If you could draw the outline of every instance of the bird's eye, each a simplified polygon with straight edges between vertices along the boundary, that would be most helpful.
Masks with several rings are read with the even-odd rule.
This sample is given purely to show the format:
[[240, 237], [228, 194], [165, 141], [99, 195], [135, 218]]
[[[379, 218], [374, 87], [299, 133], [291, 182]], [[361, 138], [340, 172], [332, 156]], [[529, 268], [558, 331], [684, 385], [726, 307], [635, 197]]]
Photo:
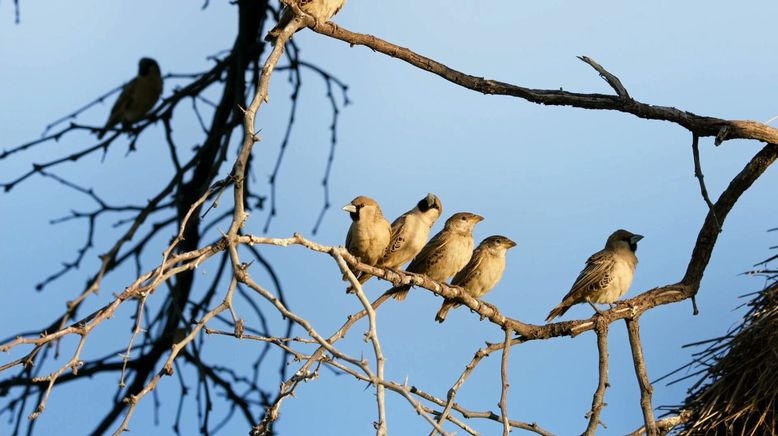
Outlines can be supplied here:
[[460, 220], [465, 221], [466, 219], [466, 217], [464, 216], [460, 218], [462, 219]]

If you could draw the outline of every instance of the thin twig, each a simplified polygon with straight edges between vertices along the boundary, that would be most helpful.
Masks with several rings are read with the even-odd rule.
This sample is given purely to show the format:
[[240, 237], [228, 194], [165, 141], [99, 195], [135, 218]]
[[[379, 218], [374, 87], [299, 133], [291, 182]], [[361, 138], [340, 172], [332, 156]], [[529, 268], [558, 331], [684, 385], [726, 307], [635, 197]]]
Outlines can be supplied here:
[[[341, 269], [341, 273], [345, 274], [362, 305], [367, 313], [369, 325], [369, 330], [366, 335], [366, 339], [371, 341], [374, 351], [376, 359], [376, 375], [379, 381], [384, 379], [384, 359], [377, 331], [376, 313], [365, 295], [360, 283], [343, 258], [339, 251], [346, 249], [334, 249], [333, 256]], [[378, 411], [378, 421], [376, 424], [376, 436], [384, 436], [387, 434], [388, 428], [386, 417], [384, 385], [380, 383], [376, 383], [376, 395]]]
[[616, 91], [618, 96], [624, 99], [629, 99], [630, 97], [627, 91], [618, 78], [609, 72], [592, 58], [585, 56], [578, 56], [578, 59], [588, 64], [597, 71], [604, 80]]
[[645, 426], [648, 436], [658, 436], [658, 432], [653, 413], [653, 409], [651, 400], [653, 388], [649, 380], [644, 358], [640, 336], [638, 318], [626, 318], [625, 321], [627, 326], [628, 334], [636, 375], [640, 389], [640, 402], [643, 413]]
[[[662, 434], [666, 434], [675, 427], [688, 421], [691, 417], [691, 413], [685, 410], [677, 415], [659, 419], [656, 423], [657, 430], [662, 432]], [[628, 434], [627, 436], [640, 436], [645, 434], [645, 425]]]
[[505, 338], [503, 346], [503, 351], [501, 363], [501, 394], [499, 404], [502, 416], [501, 417], [503, 425], [503, 436], [506, 436], [510, 433], [511, 429], [508, 416], [507, 397], [509, 387], [508, 370], [509, 353], [511, 346], [511, 340], [514, 332], [510, 329], [505, 329]]
[[238, 282], [233, 277], [224, 300], [216, 307], [204, 315], [203, 317], [182, 340], [174, 344], [163, 366], [138, 394], [131, 394], [124, 399], [125, 403], [129, 404], [129, 407], [122, 422], [113, 435], [120, 436], [123, 432], [128, 431], [128, 425], [131, 417], [140, 400], [147, 394], [155, 389], [160, 380], [164, 376], [173, 374], [173, 362], [179, 354], [196, 336], [204, 327], [207, 322], [221, 312], [230, 308], [233, 292]]
[[608, 345], [608, 335], [609, 325], [598, 317], [595, 330], [597, 338], [599, 374], [598, 386], [593, 396], [591, 410], [586, 414], [589, 421], [583, 436], [591, 436], [595, 434], [598, 423], [604, 427], [607, 427], [600, 419], [602, 409], [605, 405], [604, 400], [605, 392], [608, 385], [608, 368], [609, 364]]
[[719, 232], [721, 233], [722, 229], [716, 214], [715, 207], [709, 196], [704, 180], [704, 176], [701, 168], [699, 148], [699, 135], [693, 134], [692, 146], [694, 162], [694, 173], [699, 182], [701, 194], [710, 211], [712, 214]]

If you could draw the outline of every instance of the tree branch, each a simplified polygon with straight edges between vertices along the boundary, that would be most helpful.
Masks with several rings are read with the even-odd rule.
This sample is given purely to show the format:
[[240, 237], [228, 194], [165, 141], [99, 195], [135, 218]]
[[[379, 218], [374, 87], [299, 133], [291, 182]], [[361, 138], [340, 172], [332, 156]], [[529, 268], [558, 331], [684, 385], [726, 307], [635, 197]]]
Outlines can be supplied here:
[[[651, 105], [618, 95], [588, 94], [554, 90], [533, 89], [471, 75], [453, 69], [437, 61], [371, 35], [356, 33], [330, 23], [321, 23], [312, 28], [315, 32], [335, 38], [353, 45], [361, 45], [389, 56], [399, 59], [423, 70], [433, 73], [454, 84], [485, 94], [513, 96], [538, 104], [561, 106], [570, 106], [587, 109], [612, 110], [632, 114], [640, 118], [673, 122], [700, 136], [719, 136], [723, 139], [750, 139], [778, 144], [778, 129], [757, 121], [745, 120], [726, 120], [713, 117], [699, 115], [672, 107]], [[609, 73], [590, 58], [586, 58], [588, 63], [596, 69], [617, 92], [622, 90], [626, 96], [626, 91], [615, 76]], [[726, 132], [725, 136], [720, 135], [722, 131]]]
[[694, 165], [695, 177], [698, 179], [702, 197], [708, 206], [710, 211], [712, 211], [715, 222], [720, 232], [722, 230], [715, 213], [714, 206], [708, 194], [704, 180], [704, 176], [702, 172], [700, 160], [699, 147], [698, 143], [700, 138], [697, 135], [693, 134], [692, 148], [693, 152]]
[[595, 331], [597, 337], [599, 373], [599, 379], [597, 388], [593, 396], [591, 409], [587, 414], [589, 422], [583, 436], [590, 436], [594, 435], [598, 424], [601, 424], [606, 427], [604, 423], [601, 422], [600, 417], [601, 411], [605, 404], [604, 399], [605, 391], [608, 386], [608, 366], [609, 362], [608, 347], [608, 335], [609, 325], [605, 320], [598, 318]]
[[658, 436], [658, 432], [653, 413], [653, 409], [651, 400], [653, 388], [649, 380], [644, 358], [640, 336], [638, 318], [626, 318], [625, 320], [628, 332], [629, 341], [633, 358], [636, 375], [640, 389], [640, 402], [643, 413], [647, 436]]
[[499, 404], [500, 409], [502, 414], [501, 418], [503, 425], [503, 436], [508, 436], [511, 430], [508, 416], [507, 397], [509, 387], [508, 368], [509, 354], [511, 346], [511, 342], [513, 331], [509, 329], [506, 329], [501, 362], [501, 394]]

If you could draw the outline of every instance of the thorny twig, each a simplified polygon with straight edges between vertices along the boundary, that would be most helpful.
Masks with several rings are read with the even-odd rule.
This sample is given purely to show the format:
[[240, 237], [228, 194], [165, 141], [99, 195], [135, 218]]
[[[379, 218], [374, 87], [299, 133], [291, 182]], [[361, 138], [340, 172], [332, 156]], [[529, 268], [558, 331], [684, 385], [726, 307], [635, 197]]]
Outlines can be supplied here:
[[653, 388], [649, 380], [644, 358], [640, 336], [638, 318], [626, 318], [625, 320], [628, 332], [629, 341], [632, 353], [636, 375], [640, 389], [640, 402], [643, 413], [646, 432], [648, 436], [658, 436], [657, 428], [654, 417], [651, 399]]
[[501, 392], [499, 404], [501, 412], [501, 418], [503, 425], [503, 436], [506, 436], [510, 433], [511, 429], [508, 416], [507, 397], [509, 386], [508, 369], [509, 355], [513, 331], [509, 329], [505, 329], [505, 337], [503, 345], [503, 353], [501, 363]]
[[[154, 389], [162, 376], [171, 372], [176, 358], [213, 317], [225, 310], [231, 310], [236, 337], [243, 337], [240, 320], [233, 311], [231, 298], [239, 283], [244, 283], [271, 303], [277, 311], [301, 326], [320, 348], [307, 356], [296, 352], [289, 343], [278, 338], [269, 342], [306, 361], [294, 376], [284, 382], [275, 401], [269, 404], [264, 420], [255, 428], [255, 432], [269, 431], [283, 399], [292, 393], [299, 382], [314, 379], [321, 364], [335, 367], [360, 379], [399, 393], [438, 431], [442, 432], [441, 423], [448, 420], [474, 434], [448, 414], [452, 409], [467, 417], [483, 417], [503, 423], [504, 434], [512, 426], [523, 428], [508, 419], [504, 401], [507, 391], [507, 363], [510, 346], [532, 340], [561, 336], [574, 336], [592, 329], [597, 335], [600, 379], [592, 403], [587, 434], [592, 434], [600, 421], [607, 381], [608, 356], [607, 345], [608, 324], [618, 319], [636, 319], [642, 313], [656, 306], [694, 298], [724, 219], [739, 198], [776, 158], [778, 133], [775, 128], [751, 121], [732, 121], [699, 116], [673, 108], [648, 105], [631, 99], [620, 81], [592, 59], [581, 57], [598, 72], [616, 92], [617, 96], [536, 90], [466, 75], [428, 58], [368, 35], [355, 34], [330, 24], [314, 23], [304, 17], [297, 17], [293, 25], [286, 28], [263, 69], [254, 99], [244, 113], [244, 142], [233, 170], [235, 208], [229, 230], [221, 240], [197, 249], [173, 253], [173, 249], [182, 239], [188, 218], [210, 194], [202, 193], [201, 201], [186, 205], [190, 211], [182, 220], [178, 236], [168, 247], [159, 266], [144, 274], [107, 305], [68, 327], [64, 323], [73, 316], [82, 299], [76, 300], [58, 327], [38, 337], [18, 337], [0, 345], [3, 352], [26, 343], [34, 346], [27, 356], [0, 367], [1, 371], [17, 365], [30, 365], [44, 346], [67, 335], [78, 335], [79, 342], [71, 359], [46, 377], [36, 378], [35, 382], [48, 382], [48, 388], [40, 390], [39, 405], [33, 417], [42, 411], [57, 379], [69, 368], [75, 373], [84, 364], [79, 358], [89, 333], [99, 324], [111, 316], [122, 303], [131, 299], [144, 298], [170, 278], [192, 269], [218, 252], [228, 251], [233, 268], [233, 277], [223, 303], [204, 314], [184, 339], [174, 343], [163, 368], [138, 392], [126, 397], [130, 407], [118, 432], [125, 429], [139, 399]], [[511, 95], [539, 103], [621, 111], [645, 118], [672, 121], [693, 132], [694, 137], [695, 167], [699, 168], [698, 136], [716, 136], [717, 140], [744, 138], [770, 141], [732, 181], [714, 205], [707, 196], [700, 171], [696, 172], [710, 211], [701, 229], [684, 278], [677, 283], [650, 290], [588, 320], [569, 321], [539, 326], [508, 318], [497, 309], [469, 296], [458, 289], [422, 276], [361, 264], [343, 249], [319, 245], [296, 235], [291, 238], [263, 238], [239, 233], [247, 218], [244, 202], [248, 196], [244, 185], [251, 148], [259, 139], [254, 132], [254, 117], [259, 106], [267, 97], [267, 86], [273, 69], [289, 36], [302, 25], [313, 25], [315, 31], [391, 55], [467, 88], [487, 93]], [[375, 310], [387, 297], [383, 296], [371, 304], [360, 294], [365, 310], [351, 316], [331, 338], [320, 336], [309, 322], [290, 310], [280, 299], [263, 288], [248, 275], [248, 265], [240, 261], [236, 246], [255, 243], [282, 245], [299, 245], [334, 256], [342, 269], [347, 262], [348, 267], [377, 276], [396, 284], [414, 284], [441, 296], [458, 299], [478, 314], [506, 330], [503, 352], [503, 392], [501, 396], [501, 414], [468, 411], [453, 401], [456, 391], [472, 369], [470, 364], [444, 401], [421, 390], [382, 379], [383, 362], [375, 326]], [[356, 321], [367, 315], [378, 367], [374, 373], [364, 360], [349, 356], [333, 346]], [[96, 151], [105, 151], [113, 138], [62, 159], [35, 165], [32, 171], [4, 185], [7, 191], [31, 175], [68, 160], [77, 160]], [[168, 100], [155, 110], [131, 137], [131, 150], [139, 131], [156, 121], [170, 116], [173, 107]], [[98, 290], [100, 278], [116, 262], [117, 249], [106, 256], [103, 267], [82, 297]], [[56, 139], [66, 131], [77, 130], [94, 131], [92, 127], [73, 125], [48, 139]], [[385, 432], [386, 420], [382, 417], [383, 399], [379, 399], [379, 432]], [[424, 406], [414, 395], [444, 408], [441, 413]], [[136, 227], [117, 246], [131, 239]], [[649, 418], [646, 413], [646, 428], [653, 432]], [[517, 339], [509, 338], [513, 329], [520, 335]], [[477, 354], [471, 363], [473, 368], [481, 358]], [[182, 174], [172, 184], [180, 187]], [[656, 424], [657, 429], [664, 427], [661, 419]], [[140, 326], [141, 303], [136, 328]], [[548, 434], [535, 426], [534, 432]], [[134, 361], [122, 362], [129, 367]], [[325, 212], [328, 203], [325, 190]]]
[[593, 395], [591, 409], [587, 414], [588, 424], [583, 434], [586, 436], [594, 435], [599, 424], [606, 426], [600, 419], [602, 408], [606, 405], [604, 402], [605, 391], [608, 386], [608, 368], [609, 364], [608, 345], [608, 334], [609, 326], [603, 319], [598, 316], [595, 331], [597, 339], [599, 376], [597, 389]]

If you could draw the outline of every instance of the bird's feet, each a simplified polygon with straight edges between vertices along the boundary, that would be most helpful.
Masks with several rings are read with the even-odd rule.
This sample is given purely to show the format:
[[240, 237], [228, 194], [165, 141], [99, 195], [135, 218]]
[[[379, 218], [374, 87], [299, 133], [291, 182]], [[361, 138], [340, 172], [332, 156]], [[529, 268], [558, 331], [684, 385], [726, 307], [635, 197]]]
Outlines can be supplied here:
[[590, 301], [587, 300], [587, 302], [595, 311], [598, 315], [602, 315], [605, 313], [599, 309], [595, 304]]

